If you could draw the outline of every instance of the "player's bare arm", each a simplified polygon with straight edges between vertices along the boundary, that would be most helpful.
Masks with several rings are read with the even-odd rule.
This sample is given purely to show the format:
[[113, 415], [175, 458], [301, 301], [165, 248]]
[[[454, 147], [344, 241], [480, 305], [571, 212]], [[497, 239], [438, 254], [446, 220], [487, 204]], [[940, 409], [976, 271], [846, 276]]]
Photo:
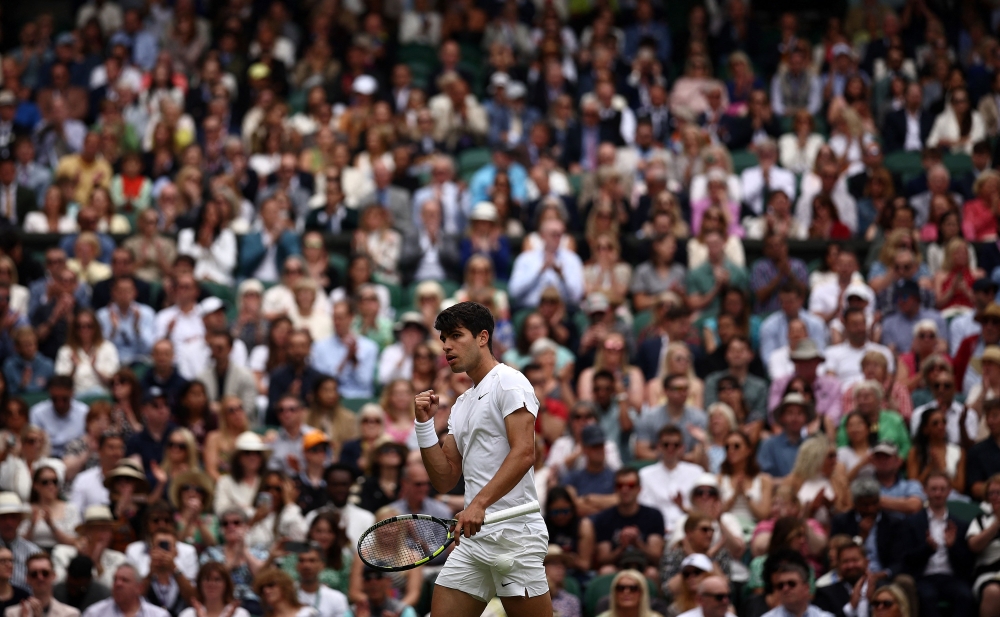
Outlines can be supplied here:
[[534, 416], [524, 407], [504, 417], [506, 432], [510, 450], [496, 474], [472, 500], [467, 508], [457, 514], [456, 536], [456, 545], [461, 536], [470, 537], [476, 534], [482, 527], [486, 509], [511, 491], [534, 465]]
[[[421, 456], [432, 486], [440, 493], [448, 493], [457, 485], [462, 473], [462, 457], [453, 436], [449, 434], [445, 438], [442, 444], [427, 448], [421, 448]], [[432, 389], [419, 393], [415, 398], [415, 415], [417, 422], [426, 422], [432, 419], [438, 410], [438, 398]]]

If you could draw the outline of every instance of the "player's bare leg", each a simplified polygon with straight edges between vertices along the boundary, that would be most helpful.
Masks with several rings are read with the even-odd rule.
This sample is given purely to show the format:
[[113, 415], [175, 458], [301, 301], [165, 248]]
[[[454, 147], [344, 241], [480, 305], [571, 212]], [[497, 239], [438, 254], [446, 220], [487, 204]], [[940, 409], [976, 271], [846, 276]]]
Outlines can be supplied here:
[[[431, 617], [481, 617], [487, 604], [462, 591], [435, 584], [433, 588], [431, 611]], [[551, 616], [551, 606], [547, 616]], [[513, 615], [519, 615], [519, 613], [507, 613]]]
[[508, 616], [527, 617], [553, 617], [553, 611], [552, 604], [549, 592], [544, 593], [546, 594], [534, 597], [500, 597], [501, 601]]

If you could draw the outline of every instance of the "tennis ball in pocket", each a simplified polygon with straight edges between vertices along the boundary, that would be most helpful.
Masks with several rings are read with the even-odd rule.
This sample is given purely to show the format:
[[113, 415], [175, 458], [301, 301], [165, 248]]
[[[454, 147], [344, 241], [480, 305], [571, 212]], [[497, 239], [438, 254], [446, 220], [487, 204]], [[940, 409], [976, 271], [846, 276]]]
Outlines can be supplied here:
[[496, 574], [505, 575], [513, 569], [514, 561], [510, 555], [501, 555], [493, 562], [492, 566]]

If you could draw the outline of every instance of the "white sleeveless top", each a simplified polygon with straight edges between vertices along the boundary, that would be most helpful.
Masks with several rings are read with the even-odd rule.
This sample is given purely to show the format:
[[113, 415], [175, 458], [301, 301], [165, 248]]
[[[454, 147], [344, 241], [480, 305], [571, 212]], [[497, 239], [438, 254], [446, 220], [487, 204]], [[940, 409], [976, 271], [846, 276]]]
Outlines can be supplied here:
[[[756, 502], [762, 498], [761, 477], [759, 473], [753, 480], [747, 490], [745, 495], [738, 498], [729, 512], [738, 518], [743, 529], [745, 538], [749, 539], [755, 526], [758, 521], [749, 508], [748, 500]], [[723, 502], [728, 501], [734, 494], [731, 476], [719, 474], [719, 487], [720, 497]]]

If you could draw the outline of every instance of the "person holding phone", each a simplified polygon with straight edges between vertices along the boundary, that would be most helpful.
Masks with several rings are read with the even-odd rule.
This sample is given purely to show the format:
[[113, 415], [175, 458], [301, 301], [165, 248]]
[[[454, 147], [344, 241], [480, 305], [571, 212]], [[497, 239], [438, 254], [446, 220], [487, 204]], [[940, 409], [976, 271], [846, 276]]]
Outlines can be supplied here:
[[255, 502], [256, 510], [251, 521], [251, 526], [247, 539], [247, 544], [254, 545], [269, 546], [279, 539], [301, 541], [305, 538], [307, 527], [300, 508], [296, 501], [295, 489], [292, 481], [280, 471], [272, 470], [264, 474]]
[[178, 617], [181, 611], [188, 607], [190, 600], [194, 599], [195, 591], [189, 580], [177, 570], [174, 562], [177, 556], [177, 548], [176, 531], [164, 529], [153, 534], [151, 539], [150, 560], [150, 570], [147, 578], [148, 588], [146, 599], [152, 604], [167, 610], [172, 617]]
[[527, 617], [544, 617], [553, 613], [543, 562], [547, 553], [548, 535], [542, 515], [537, 513], [490, 526], [487, 533], [477, 537], [487, 512], [538, 501], [533, 472], [535, 458], [534, 423], [540, 407], [532, 386], [521, 372], [497, 361], [492, 352], [493, 317], [488, 308], [473, 302], [461, 302], [442, 311], [435, 320], [434, 329], [439, 331], [445, 357], [453, 373], [466, 373], [474, 384], [452, 406], [447, 433], [440, 443], [433, 421], [440, 401], [433, 389], [419, 393], [415, 400], [417, 440], [432, 485], [441, 493], [448, 493], [465, 474], [465, 509], [456, 515], [456, 546], [437, 578], [431, 606], [432, 617], [480, 616], [489, 600], [498, 595], [507, 613]]

